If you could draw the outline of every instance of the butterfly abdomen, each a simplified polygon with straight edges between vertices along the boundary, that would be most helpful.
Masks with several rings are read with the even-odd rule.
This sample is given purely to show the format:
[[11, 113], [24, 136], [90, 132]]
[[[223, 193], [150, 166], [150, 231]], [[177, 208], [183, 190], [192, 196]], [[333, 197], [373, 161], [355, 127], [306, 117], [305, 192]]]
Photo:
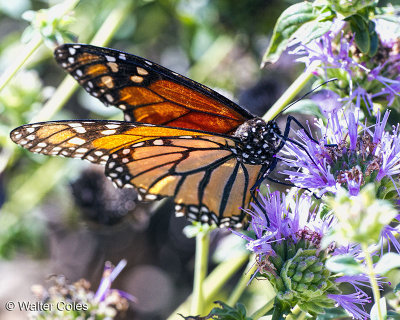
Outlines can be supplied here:
[[236, 145], [237, 148], [236, 153], [239, 161], [249, 164], [258, 164], [267, 165], [271, 163], [273, 159], [273, 157], [276, 153], [280, 144], [280, 138], [281, 132], [275, 121], [269, 121], [268, 123], [258, 117], [245, 122], [235, 130], [234, 136], [240, 139], [240, 143]]

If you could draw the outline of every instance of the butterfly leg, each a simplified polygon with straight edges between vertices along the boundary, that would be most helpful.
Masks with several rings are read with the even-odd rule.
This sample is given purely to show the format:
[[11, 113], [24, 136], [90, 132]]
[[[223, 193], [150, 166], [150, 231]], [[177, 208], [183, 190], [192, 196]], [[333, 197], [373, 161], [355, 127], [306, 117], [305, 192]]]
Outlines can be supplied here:
[[285, 142], [288, 141], [293, 141], [288, 137], [291, 127], [291, 123], [292, 121], [296, 123], [300, 128], [304, 130], [304, 132], [307, 136], [309, 139], [318, 144], [319, 142], [311, 136], [311, 135], [305, 127], [294, 117], [290, 115], [287, 118], [286, 124], [285, 128], [284, 133], [281, 138], [282, 138], [282, 141], [278, 148], [278, 151], [283, 148]]
[[304, 151], [308, 156], [313, 163], [317, 166], [316, 162], [314, 160], [309, 153], [305, 147], [298, 142], [288, 137], [290, 130], [291, 121], [294, 121], [298, 126], [302, 128], [309, 139], [318, 144], [318, 141], [314, 139], [311, 135], [301, 123], [296, 119], [292, 116], [289, 115], [287, 119], [286, 125], [285, 127], [284, 134], [282, 135], [278, 135], [282, 140], [277, 149], [278, 153], [283, 147], [287, 140], [288, 141], [296, 145]]
[[257, 195], [258, 189], [261, 184], [265, 179], [267, 176], [268, 172], [272, 171], [276, 166], [277, 160], [279, 159], [274, 158], [273, 162], [268, 166], [264, 166], [260, 172], [259, 176], [257, 180], [253, 186], [251, 187], [250, 192], [251, 196], [258, 207], [263, 211], [265, 216], [266, 216], [268, 226], [270, 226], [270, 221], [264, 207], [262, 205], [258, 199]]

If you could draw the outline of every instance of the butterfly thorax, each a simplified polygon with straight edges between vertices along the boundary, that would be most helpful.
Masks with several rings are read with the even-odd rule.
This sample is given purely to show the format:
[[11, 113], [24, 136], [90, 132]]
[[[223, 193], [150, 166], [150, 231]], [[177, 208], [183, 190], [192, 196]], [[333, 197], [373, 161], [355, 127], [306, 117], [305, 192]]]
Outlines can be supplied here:
[[277, 150], [280, 143], [280, 138], [281, 132], [275, 121], [266, 122], [260, 118], [255, 118], [245, 122], [237, 128], [233, 135], [234, 136], [240, 139], [240, 143], [236, 143], [236, 153], [239, 160], [244, 163], [255, 164], [269, 164], [278, 150]]

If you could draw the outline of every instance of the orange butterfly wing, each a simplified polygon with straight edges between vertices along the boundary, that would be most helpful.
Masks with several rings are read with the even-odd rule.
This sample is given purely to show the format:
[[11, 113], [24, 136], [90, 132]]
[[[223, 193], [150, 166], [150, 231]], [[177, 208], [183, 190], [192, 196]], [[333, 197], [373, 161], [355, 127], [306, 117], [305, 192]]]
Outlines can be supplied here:
[[238, 126], [254, 116], [228, 99], [207, 87], [203, 85], [154, 63], [139, 57], [116, 50], [80, 44], [65, 44], [55, 49], [55, 57], [58, 63], [65, 69], [92, 95], [106, 104], [115, 106], [123, 110], [126, 120], [190, 129], [207, 131], [216, 133], [229, 134], [234, 132]]
[[238, 141], [234, 138], [197, 131], [118, 121], [88, 121], [57, 121], [24, 125], [13, 130], [10, 135], [14, 142], [33, 152], [50, 155], [56, 155], [84, 159], [95, 163], [106, 164], [106, 175], [111, 178], [117, 187], [137, 187], [144, 200], [153, 200], [167, 196], [174, 196], [177, 212], [185, 215], [190, 219], [226, 226], [240, 226], [245, 216], [239, 207], [247, 208], [250, 200], [250, 188], [254, 185], [262, 171], [262, 165], [247, 165], [239, 161], [235, 153]]

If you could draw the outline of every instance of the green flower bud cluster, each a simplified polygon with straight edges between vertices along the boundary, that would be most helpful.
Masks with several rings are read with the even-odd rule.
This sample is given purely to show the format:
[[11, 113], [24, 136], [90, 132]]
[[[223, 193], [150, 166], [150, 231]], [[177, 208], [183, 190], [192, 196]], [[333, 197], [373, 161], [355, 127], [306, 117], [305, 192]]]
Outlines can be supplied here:
[[[327, 2], [335, 12], [346, 17], [357, 13], [367, 7], [372, 6], [376, 6], [377, 2], [376, 0], [351, 0], [353, 1], [347, 0], [328, 0]], [[326, 2], [324, 1], [317, 1], [317, 3], [320, 2]]]
[[311, 243], [301, 240], [297, 243], [288, 243], [286, 240], [273, 245], [277, 256], [263, 257], [269, 261], [264, 264], [269, 267], [265, 274], [273, 285], [277, 293], [275, 302], [276, 312], [289, 312], [291, 308], [297, 305], [303, 311], [315, 315], [324, 313], [324, 309], [334, 307], [335, 303], [332, 299], [328, 298], [326, 294], [340, 294], [341, 292], [337, 287], [331, 276], [333, 275], [325, 266], [327, 255], [325, 251], [315, 248], [309, 248]]

